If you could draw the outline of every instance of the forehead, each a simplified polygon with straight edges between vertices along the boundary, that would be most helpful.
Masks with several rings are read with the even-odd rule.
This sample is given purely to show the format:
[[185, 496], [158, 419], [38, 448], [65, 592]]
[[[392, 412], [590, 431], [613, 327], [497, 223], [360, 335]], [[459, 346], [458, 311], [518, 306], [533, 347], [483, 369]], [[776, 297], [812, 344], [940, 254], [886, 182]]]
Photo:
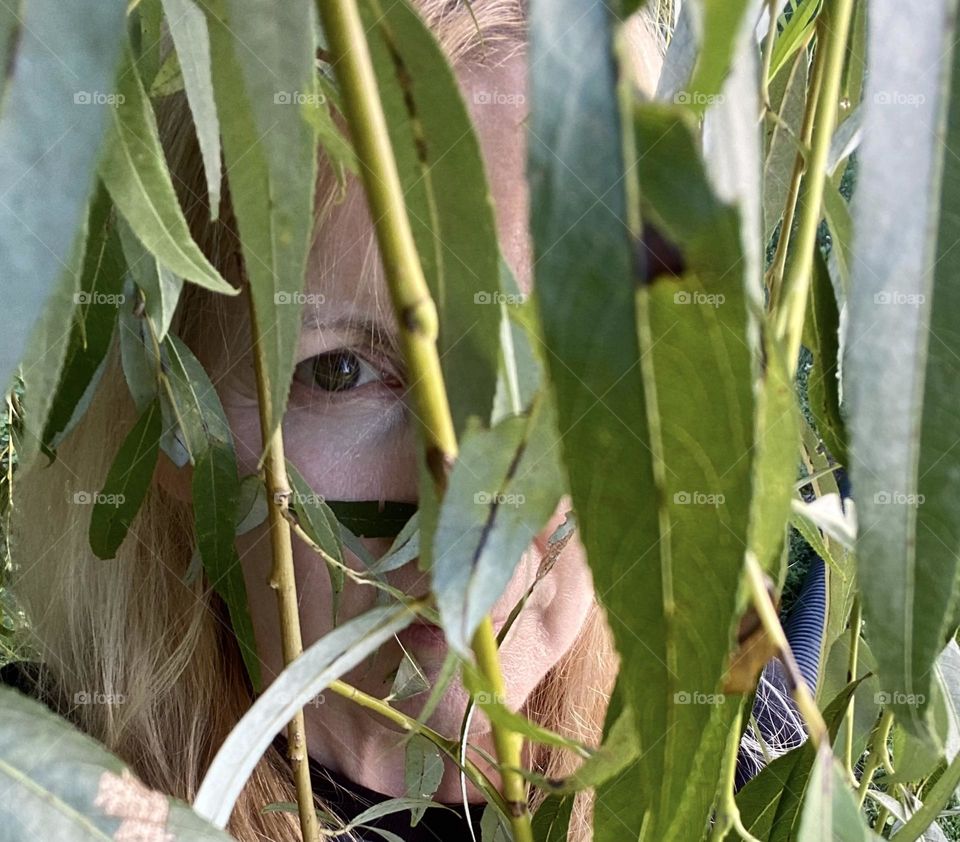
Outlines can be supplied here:
[[[516, 54], [493, 68], [464, 64], [456, 69], [457, 79], [478, 136], [494, 206], [501, 247], [523, 288], [529, 284], [529, 241], [526, 222], [527, 200], [524, 175], [526, 98], [524, 59]], [[317, 294], [306, 304], [305, 318], [310, 319], [309, 310], [322, 311], [325, 319], [342, 315], [360, 315], [377, 320], [387, 327], [395, 324], [376, 240], [361, 181], [350, 175], [343, 200], [333, 206], [319, 221], [309, 257], [307, 276], [308, 289]], [[332, 179], [325, 177], [320, 180], [330, 189]], [[327, 197], [320, 195], [317, 204], [322, 205]]]

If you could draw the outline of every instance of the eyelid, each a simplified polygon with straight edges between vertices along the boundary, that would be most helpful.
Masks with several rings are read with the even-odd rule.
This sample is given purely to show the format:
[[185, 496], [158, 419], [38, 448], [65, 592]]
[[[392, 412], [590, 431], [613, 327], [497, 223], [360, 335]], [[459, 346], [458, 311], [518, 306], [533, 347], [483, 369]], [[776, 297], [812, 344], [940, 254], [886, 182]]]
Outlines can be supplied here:
[[[392, 388], [387, 382], [385, 378], [392, 378], [396, 380], [403, 386], [405, 380], [402, 374], [396, 371], [397, 367], [387, 354], [380, 353], [374, 354], [366, 350], [347, 345], [340, 345], [330, 348], [326, 348], [297, 361], [294, 372], [294, 380], [314, 392], [321, 393], [333, 400], [344, 399], [368, 386], [381, 385]], [[346, 352], [354, 355], [365, 365], [374, 372], [380, 384], [368, 383], [362, 384], [356, 388], [339, 392], [326, 390], [312, 382], [297, 381], [297, 376], [302, 366], [313, 361], [317, 357], [338, 352]]]

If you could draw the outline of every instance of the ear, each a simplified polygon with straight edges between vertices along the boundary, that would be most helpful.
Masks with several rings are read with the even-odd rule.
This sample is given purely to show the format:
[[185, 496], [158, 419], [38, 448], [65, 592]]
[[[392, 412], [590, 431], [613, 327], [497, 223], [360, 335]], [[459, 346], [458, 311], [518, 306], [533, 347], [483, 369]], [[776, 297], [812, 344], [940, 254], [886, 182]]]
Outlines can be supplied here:
[[157, 482], [165, 491], [177, 499], [186, 502], [192, 502], [192, 488], [193, 466], [189, 462], [179, 469], [165, 452], [161, 450], [159, 456], [156, 473]]

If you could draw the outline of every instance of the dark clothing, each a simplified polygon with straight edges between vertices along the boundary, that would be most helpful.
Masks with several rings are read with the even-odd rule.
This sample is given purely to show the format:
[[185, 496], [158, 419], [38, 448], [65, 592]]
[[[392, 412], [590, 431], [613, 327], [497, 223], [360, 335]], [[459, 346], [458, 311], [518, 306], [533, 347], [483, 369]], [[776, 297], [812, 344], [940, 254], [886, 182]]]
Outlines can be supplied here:
[[[410, 828], [410, 812], [405, 810], [373, 820], [369, 825], [397, 835], [406, 842], [468, 842], [471, 838], [462, 804], [446, 804], [447, 809], [431, 808], [426, 810], [416, 827]], [[348, 822], [371, 806], [390, 799], [390, 797], [357, 784], [337, 773], [329, 770], [311, 757], [310, 762], [311, 779], [314, 793], [344, 822]], [[470, 814], [476, 836], [480, 840], [480, 823], [486, 804], [470, 804]], [[360, 839], [381, 842], [385, 838], [372, 831], [361, 829], [355, 832]], [[286, 738], [281, 734], [274, 739], [274, 746], [286, 757]]]

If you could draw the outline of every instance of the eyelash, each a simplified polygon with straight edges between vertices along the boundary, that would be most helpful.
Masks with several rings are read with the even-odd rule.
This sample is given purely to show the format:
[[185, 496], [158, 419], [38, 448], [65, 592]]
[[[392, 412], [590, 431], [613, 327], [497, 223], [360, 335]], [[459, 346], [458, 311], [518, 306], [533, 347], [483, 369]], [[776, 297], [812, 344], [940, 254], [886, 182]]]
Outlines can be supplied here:
[[[294, 379], [311, 392], [320, 392], [327, 398], [332, 400], [345, 399], [367, 387], [381, 386], [393, 390], [402, 388], [402, 380], [391, 372], [388, 365], [374, 363], [366, 356], [349, 347], [342, 347], [325, 351], [301, 361], [295, 368]], [[315, 372], [316, 364], [323, 358], [330, 358], [334, 363], [337, 356], [342, 357], [349, 356], [355, 359], [361, 367], [358, 377], [362, 381], [345, 389], [327, 389], [317, 382]], [[364, 383], [364, 375], [368, 378]]]

